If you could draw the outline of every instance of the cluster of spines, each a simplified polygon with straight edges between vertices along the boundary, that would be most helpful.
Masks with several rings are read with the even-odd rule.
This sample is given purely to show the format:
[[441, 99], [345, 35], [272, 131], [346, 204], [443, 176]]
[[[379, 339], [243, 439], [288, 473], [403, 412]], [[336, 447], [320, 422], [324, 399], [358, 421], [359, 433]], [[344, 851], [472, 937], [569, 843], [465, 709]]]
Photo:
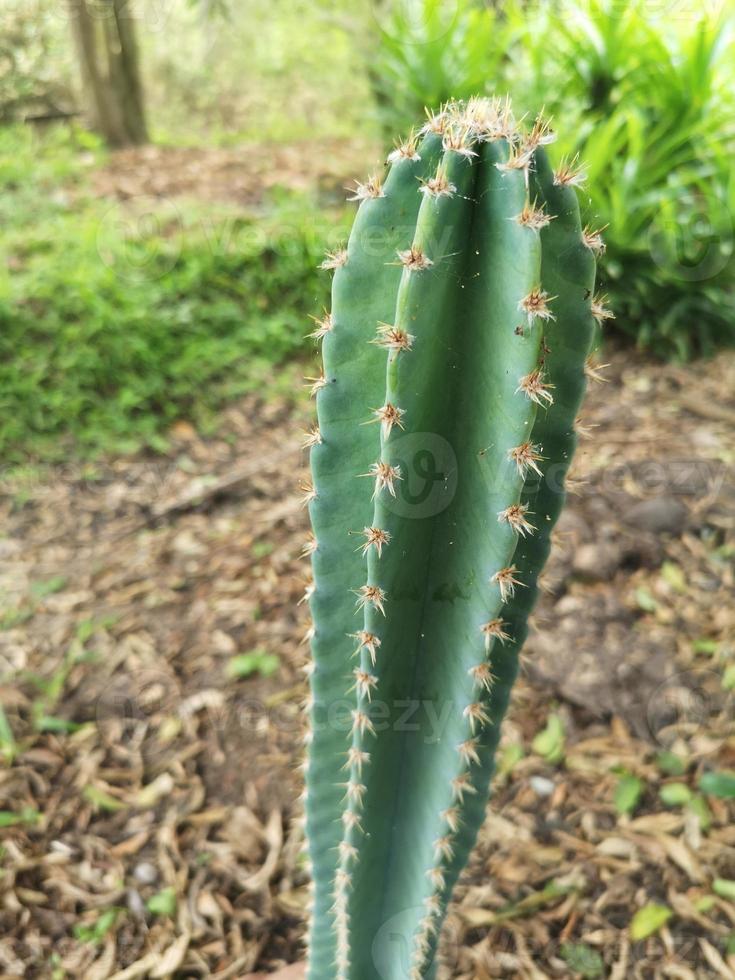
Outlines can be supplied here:
[[[492, 658], [494, 649], [511, 639], [500, 616], [479, 625], [487, 657], [469, 670], [474, 694], [462, 711], [467, 724], [467, 738], [457, 746], [459, 764], [456, 776], [451, 781], [451, 803], [441, 815], [446, 830], [435, 842], [435, 862], [426, 872], [431, 888], [424, 902], [426, 911], [414, 938], [412, 980], [421, 980], [428, 959], [434, 949], [446, 903], [445, 869], [454, 857], [454, 841], [460, 830], [465, 795], [476, 793], [471, 768], [482, 764], [478, 734], [492, 723], [489, 703], [494, 681]], [[348, 900], [352, 869], [359, 856], [360, 817], [366, 795], [361, 773], [370, 760], [366, 737], [377, 737], [370, 715], [370, 703], [380, 681], [375, 671], [381, 640], [376, 634], [364, 628], [353, 635], [360, 664], [352, 671], [356, 705], [352, 714], [351, 745], [347, 752], [343, 833], [334, 885], [334, 913], [337, 936], [337, 973], [339, 980], [348, 980], [350, 946]], [[451, 104], [430, 115], [424, 128], [390, 153], [388, 163], [420, 159], [417, 140], [422, 133], [440, 134], [445, 152], [454, 152], [470, 160], [477, 155], [474, 144], [503, 138], [511, 147], [507, 161], [495, 165], [503, 172], [521, 170], [528, 190], [535, 150], [555, 139], [548, 123], [539, 117], [526, 134], [515, 120], [508, 100], [474, 99], [465, 104]], [[524, 481], [530, 473], [542, 475], [543, 447], [529, 440], [508, 451], [508, 459], [516, 467], [520, 480], [518, 498], [497, 514], [498, 521], [507, 523], [519, 538], [535, 532], [527, 506], [521, 502]], [[381, 453], [394, 428], [405, 429], [405, 411], [388, 399], [373, 411], [368, 421], [380, 423], [381, 455], [367, 473], [355, 475], [374, 479], [373, 498], [383, 493], [396, 497], [396, 484], [402, 479], [400, 468], [383, 459]], [[553, 392], [544, 375], [544, 357], [549, 351], [542, 333], [538, 366], [519, 379], [516, 391], [544, 410], [553, 404]], [[522, 320], [515, 332], [554, 320], [551, 298], [537, 285], [518, 302]], [[386, 349], [389, 362], [411, 351], [415, 338], [402, 325], [377, 323], [375, 336], [367, 341]], [[417, 241], [395, 256], [407, 276], [428, 271], [435, 262]], [[537, 233], [554, 219], [528, 193], [526, 203], [515, 219], [519, 225]], [[457, 191], [441, 161], [434, 176], [421, 181], [417, 191], [429, 197], [453, 196]], [[522, 586], [515, 567], [511, 563], [493, 573], [489, 584], [497, 587], [501, 606]], [[372, 608], [384, 616], [389, 598], [379, 585], [368, 582], [355, 590], [357, 607]], [[586, 175], [576, 158], [563, 161], [554, 174], [554, 186], [580, 187]], [[361, 530], [363, 555], [374, 549], [379, 558], [391, 539], [387, 531], [371, 526]], [[376, 176], [357, 184], [350, 200], [362, 202], [385, 196], [383, 182]], [[597, 256], [605, 252], [601, 231], [584, 228], [581, 242]], [[339, 249], [327, 254], [321, 268], [336, 271], [348, 262], [348, 250]], [[614, 315], [604, 306], [605, 296], [592, 298], [592, 316], [601, 325]], [[310, 336], [319, 341], [335, 328], [331, 313], [325, 313]], [[322, 442], [318, 426], [307, 435], [305, 446], [312, 447]], [[325, 385], [324, 375], [310, 379], [315, 396]], [[308, 503], [316, 493], [311, 486], [303, 489]], [[304, 554], [314, 554], [317, 542], [312, 538]], [[597, 379], [591, 366], [587, 376]]]

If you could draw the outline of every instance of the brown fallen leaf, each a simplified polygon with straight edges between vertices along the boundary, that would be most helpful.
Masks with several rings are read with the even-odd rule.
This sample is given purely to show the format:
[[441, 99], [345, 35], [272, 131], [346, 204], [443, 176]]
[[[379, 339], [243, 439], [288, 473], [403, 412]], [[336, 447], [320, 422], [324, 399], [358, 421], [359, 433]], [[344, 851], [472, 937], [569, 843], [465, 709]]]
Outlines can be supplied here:
[[305, 963], [298, 963], [292, 964], [272, 974], [256, 973], [247, 974], [243, 980], [301, 980], [305, 975]]

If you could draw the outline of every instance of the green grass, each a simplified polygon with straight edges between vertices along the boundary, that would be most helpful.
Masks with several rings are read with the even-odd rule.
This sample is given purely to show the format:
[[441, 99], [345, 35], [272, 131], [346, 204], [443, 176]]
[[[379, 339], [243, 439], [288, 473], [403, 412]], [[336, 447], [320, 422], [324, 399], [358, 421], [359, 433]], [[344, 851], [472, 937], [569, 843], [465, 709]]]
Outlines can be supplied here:
[[[3, 130], [0, 137], [5, 163], [0, 170], [0, 211], [5, 230], [0, 285], [0, 454], [6, 463], [50, 462], [74, 454], [133, 451], [141, 447], [166, 448], [166, 432], [174, 421], [184, 418], [205, 427], [219, 407], [247, 391], [279, 389], [280, 366], [307, 349], [308, 315], [328, 303], [328, 277], [316, 270], [326, 243], [335, 242], [342, 232], [343, 214], [322, 209], [310, 198], [283, 194], [251, 213], [182, 202], [124, 207], [90, 197], [86, 177], [99, 151], [86, 136], [71, 138], [52, 132], [40, 147], [21, 130]], [[294, 383], [292, 374], [286, 374], [281, 385]]]

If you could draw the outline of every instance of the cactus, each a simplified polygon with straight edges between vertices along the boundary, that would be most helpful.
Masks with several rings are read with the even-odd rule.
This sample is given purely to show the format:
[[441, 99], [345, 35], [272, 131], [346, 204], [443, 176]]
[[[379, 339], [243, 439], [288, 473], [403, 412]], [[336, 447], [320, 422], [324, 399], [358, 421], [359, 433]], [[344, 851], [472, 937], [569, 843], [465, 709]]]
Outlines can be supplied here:
[[347, 247], [329, 254], [323, 265], [334, 270], [331, 312], [318, 321], [314, 336], [323, 343], [323, 374], [313, 381], [319, 425], [309, 435], [313, 484], [307, 491], [313, 534], [307, 546], [314, 577], [306, 590], [311, 610], [311, 697], [305, 807], [314, 892], [309, 947], [309, 980], [415, 980], [434, 977], [439, 933], [454, 885], [469, 855], [485, 813], [495, 753], [552, 528], [563, 503], [564, 478], [576, 443], [574, 428], [595, 324], [610, 314], [592, 293], [599, 234], [581, 228], [575, 190], [584, 177], [574, 160], [552, 171], [543, 148], [554, 136], [541, 118], [523, 133], [507, 101], [478, 99], [433, 113], [422, 131], [390, 154], [388, 176], [357, 185], [353, 198], [360, 203]]

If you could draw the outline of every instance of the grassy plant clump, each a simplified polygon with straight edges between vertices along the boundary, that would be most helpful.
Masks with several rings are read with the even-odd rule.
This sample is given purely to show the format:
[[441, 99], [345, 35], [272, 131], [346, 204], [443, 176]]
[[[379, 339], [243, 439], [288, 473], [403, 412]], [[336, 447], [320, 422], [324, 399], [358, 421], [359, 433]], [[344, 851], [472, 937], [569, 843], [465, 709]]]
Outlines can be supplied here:
[[164, 448], [167, 428], [182, 417], [204, 424], [214, 410], [241, 393], [276, 385], [274, 367], [305, 350], [303, 310], [326, 302], [326, 290], [317, 270], [323, 236], [338, 235], [339, 215], [328, 214], [315, 227], [311, 199], [288, 195], [252, 214], [175, 202], [124, 205], [88, 197], [78, 149], [59, 136], [49, 163], [45, 154], [34, 164], [33, 149], [22, 136], [17, 136], [0, 174], [4, 192], [12, 192], [15, 208], [3, 211], [5, 262], [0, 283], [0, 386], [2, 406], [0, 453], [10, 463], [61, 458], [70, 452], [129, 451], [144, 446]]

